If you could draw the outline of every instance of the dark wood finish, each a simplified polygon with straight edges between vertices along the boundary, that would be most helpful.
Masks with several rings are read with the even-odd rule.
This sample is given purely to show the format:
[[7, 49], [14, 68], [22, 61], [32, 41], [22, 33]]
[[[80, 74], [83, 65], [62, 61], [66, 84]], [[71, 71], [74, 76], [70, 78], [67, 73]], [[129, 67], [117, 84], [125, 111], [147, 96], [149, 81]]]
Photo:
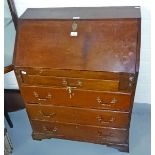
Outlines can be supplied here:
[[32, 126], [33, 131], [32, 138], [39, 140], [49, 138], [58, 138], [83, 141], [107, 145], [118, 149], [121, 151], [129, 152], [129, 130], [133, 104], [139, 69], [140, 47], [140, 24], [141, 20], [139, 7], [109, 7], [105, 8], [101, 7], [96, 8], [92, 7], [88, 8], [69, 8], [29, 9], [20, 17], [16, 39], [13, 64], [15, 69], [15, 73], [18, 81], [22, 96], [25, 102], [28, 115]]
[[[134, 79], [136, 78], [135, 74], [121, 73], [106, 72], [102, 72], [96, 71], [97, 72], [91, 71], [87, 71], [69, 70], [55, 70], [47, 68], [31, 68], [27, 67], [19, 68], [21, 67], [16, 67], [15, 71], [17, 76], [18, 76], [20, 81], [22, 85], [25, 84], [34, 82], [33, 85], [40, 85], [42, 84], [51, 85], [51, 81], [52, 77], [60, 79], [62, 78], [66, 80], [70, 78], [73, 79], [81, 79], [89, 81], [91, 80], [96, 81], [98, 80], [99, 81], [95, 84], [100, 83], [101, 83], [101, 79], [103, 82], [104, 80], [105, 86], [107, 85], [108, 87], [101, 87], [100, 84], [98, 90], [110, 90], [110, 86], [112, 86], [112, 91], [133, 92], [131, 91], [135, 90], [133, 88], [134, 84], [133, 84], [135, 80]], [[111, 85], [108, 86], [108, 82], [112, 81]], [[50, 81], [46, 81], [44, 80], [48, 78]], [[120, 84], [116, 87], [117, 83]], [[106, 80], [107, 82], [106, 84], [105, 82]], [[35, 79], [35, 80], [33, 79], [34, 77]], [[132, 80], [129, 79], [131, 78]], [[35, 77], [36, 75], [36, 79]], [[117, 87], [117, 91], [116, 89]]]
[[38, 132], [33, 132], [32, 135], [33, 140], [37, 140], [48, 139], [54, 138], [65, 139], [77, 141], [81, 141], [93, 143], [106, 145], [106, 146], [110, 147], [115, 148], [122, 152], [129, 152], [129, 144], [125, 144], [111, 143], [105, 140], [104, 141], [102, 140], [103, 141], [91, 140], [89, 138], [89, 140], [86, 138], [80, 139], [82, 138], [76, 138], [75, 136], [71, 137], [64, 137], [64, 136], [62, 137], [58, 136], [54, 136], [50, 134], [45, 133], [47, 134], [44, 133], [46, 132], [42, 133]]
[[9, 112], [12, 112], [23, 109], [24, 107], [25, 109], [25, 105], [22, 98], [21, 97], [19, 90], [5, 89], [4, 92], [4, 115], [11, 129], [12, 127], [13, 129], [13, 124], [9, 116]]
[[75, 87], [79, 89], [86, 89], [91, 90], [95, 89], [96, 90], [113, 91], [118, 91], [119, 81], [106, 80], [92, 79], [86, 79], [76, 78], [62, 77], [46, 76], [28, 75], [22, 75], [22, 80], [24, 84], [32, 85], [36, 85], [51, 86], [64, 87], [68, 86]]
[[46, 132], [50, 139], [51, 138], [55, 137], [59, 138], [72, 139], [79, 140], [83, 139], [84, 140], [93, 142], [98, 143], [113, 143], [124, 144], [128, 144], [127, 138], [128, 136], [128, 132], [127, 130], [123, 130], [111, 128], [106, 128], [102, 127], [98, 128], [93, 126], [84, 126], [75, 124], [63, 123], [52, 123], [45, 121], [33, 121], [31, 122], [35, 133], [42, 133]]
[[86, 125], [103, 126], [107, 127], [124, 128], [128, 128], [129, 122], [128, 123], [128, 118], [129, 114], [127, 113], [122, 113], [107, 111], [98, 110], [90, 109], [73, 108], [69, 107], [45, 106], [31, 105], [27, 105], [27, 110], [30, 118], [36, 120], [42, 120], [56, 122], [74, 123], [79, 124]]
[[13, 22], [14, 23], [15, 29], [17, 29], [18, 19], [18, 17], [16, 9], [14, 2], [14, 0], [7, 0], [11, 14]]
[[[91, 79], [95, 79], [110, 80], [117, 80], [115, 81], [119, 80], [119, 76], [121, 76], [117, 73], [109, 72], [103, 72], [91, 71], [87, 71], [79, 70], [81, 71], [75, 70], [66, 70], [66, 69], [64, 70], [60, 69], [55, 70], [50, 68], [41, 68], [37, 67], [37, 68], [24, 67], [20, 68], [21, 67], [16, 67], [16, 74], [18, 74], [22, 76], [22, 71], [26, 72], [26, 75], [31, 75], [48, 76], [65, 77], [80, 78]], [[125, 74], [126, 76], [129, 74]]]
[[[18, 30], [19, 34], [17, 38], [16, 51], [16, 56], [13, 63], [17, 66], [36, 67], [41, 66], [39, 67], [58, 69], [86, 70], [98, 71], [121, 72], [126, 72], [135, 73], [135, 61], [137, 45], [138, 35], [138, 20], [134, 19], [128, 20], [121, 19], [117, 20], [95, 21], [77, 21], [78, 29], [77, 28], [78, 36], [76, 37], [71, 37], [70, 33], [72, 29], [73, 20], [65, 21], [60, 20], [58, 21], [49, 20], [47, 21], [42, 20], [36, 21], [34, 20], [30, 22], [26, 20], [22, 20]], [[37, 55], [38, 59], [29, 59], [35, 57]], [[55, 59], [55, 62], [50, 60]], [[29, 34], [31, 36], [28, 39]], [[44, 28], [41, 26], [44, 25]]]
[[19, 18], [26, 19], [66, 19], [71, 19], [74, 17], [80, 17], [80, 19], [86, 19], [84, 20], [91, 19], [107, 19], [130, 18], [139, 18], [141, 17], [140, 12], [140, 7], [138, 6], [119, 6], [115, 7], [80, 7], [82, 8], [77, 7], [73, 7], [57, 8], [39, 8], [27, 9], [26, 12]]
[[7, 112], [12, 112], [20, 110], [25, 108], [25, 104], [24, 103], [23, 98], [22, 98], [19, 90], [11, 89], [5, 89], [4, 92], [4, 103], [5, 103], [4, 105], [7, 110]]
[[[70, 97], [69, 93], [68, 92], [65, 88], [37, 87], [23, 86], [25, 87], [21, 87], [22, 94], [26, 94], [24, 97], [25, 101], [29, 104], [51, 105], [63, 106], [76, 107], [86, 108], [99, 109], [106, 109], [118, 111], [125, 111], [129, 112], [130, 110], [130, 105], [131, 99], [130, 101], [131, 96], [130, 93], [114, 92], [110, 92], [96, 91], [88, 90], [74, 89], [72, 90], [74, 94]], [[51, 97], [49, 99], [48, 96], [50, 93]], [[36, 97], [35, 94], [39, 94]]]

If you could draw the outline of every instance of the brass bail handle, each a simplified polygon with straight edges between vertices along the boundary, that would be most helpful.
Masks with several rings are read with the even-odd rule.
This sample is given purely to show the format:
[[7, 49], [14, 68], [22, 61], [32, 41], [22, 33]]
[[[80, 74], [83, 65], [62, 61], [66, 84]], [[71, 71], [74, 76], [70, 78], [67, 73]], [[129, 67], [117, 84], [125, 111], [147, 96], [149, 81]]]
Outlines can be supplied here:
[[102, 116], [98, 115], [96, 118], [98, 122], [100, 122], [102, 124], [107, 123], [111, 123], [115, 121], [114, 117], [112, 117], [108, 120], [105, 120]]
[[37, 99], [39, 101], [45, 101], [52, 98], [52, 97], [51, 93], [48, 93], [47, 96], [46, 96], [43, 98], [40, 97], [38, 93], [34, 91], [33, 94]]

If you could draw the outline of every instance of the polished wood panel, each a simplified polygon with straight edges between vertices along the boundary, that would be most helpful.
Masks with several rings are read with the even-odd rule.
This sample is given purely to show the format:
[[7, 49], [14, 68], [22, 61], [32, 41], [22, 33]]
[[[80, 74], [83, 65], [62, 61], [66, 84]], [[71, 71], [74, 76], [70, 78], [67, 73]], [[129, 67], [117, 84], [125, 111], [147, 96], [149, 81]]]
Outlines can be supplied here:
[[27, 110], [30, 118], [36, 120], [44, 120], [56, 122], [74, 123], [78, 124], [87, 125], [101, 126], [108, 127], [124, 128], [128, 128], [129, 123], [128, 119], [129, 115], [128, 113], [122, 113], [107, 111], [98, 110], [88, 109], [66, 107], [48, 106], [29, 105], [27, 105]]
[[118, 91], [119, 83], [119, 81], [106, 80], [102, 80], [86, 79], [76, 78], [62, 77], [46, 76], [28, 75], [24, 75], [23, 73], [22, 77], [22, 81], [24, 84], [35, 85], [51, 86], [64, 87], [66, 88], [67, 87], [79, 88], [80, 89], [101, 90]]
[[[116, 83], [120, 82], [117, 88], [118, 89], [117, 91], [126, 92], [128, 93], [128, 92], [132, 93], [134, 89], [134, 83], [136, 83], [136, 78], [138, 77], [134, 75], [136, 74], [122, 73], [104, 72], [100, 72], [96, 71], [96, 72], [91, 71], [87, 71], [69, 70], [55, 70], [48, 68], [37, 68], [23, 67], [21, 68], [16, 66], [15, 71], [17, 78], [17, 80], [19, 80], [21, 85], [24, 84], [24, 80], [22, 80], [26, 77], [27, 80], [32, 82], [32, 78], [31, 80], [26, 76], [34, 77], [34, 76], [46, 78], [53, 77], [63, 78], [61, 77], [67, 78], [89, 80], [94, 80], [99, 81], [110, 82], [111, 80], [112, 84], [110, 86], [112, 85], [113, 91], [115, 91], [117, 90], [113, 88], [115, 87], [116, 88]], [[41, 81], [45, 83], [45, 84], [47, 83], [51, 84], [47, 81], [43, 80], [40, 78], [39, 77], [40, 81]], [[111, 89], [108, 87], [102, 87], [102, 90], [106, 90]], [[35, 81], [34, 81], [35, 83], [37, 82]], [[107, 83], [106, 85], [108, 86]], [[38, 82], [39, 84], [39, 81]]]
[[46, 136], [52, 138], [52, 137], [69, 139], [82, 140], [97, 143], [101, 143], [99, 144], [106, 143], [113, 143], [124, 144], [128, 144], [128, 132], [127, 130], [123, 130], [110, 128], [104, 128], [102, 127], [98, 128], [91, 126], [83, 126], [74, 124], [58, 123], [53, 123], [45, 121], [31, 121], [33, 128], [34, 133], [42, 133]]
[[130, 110], [131, 94], [129, 93], [114, 92], [94, 91], [83, 90], [79, 89], [73, 89], [71, 95], [68, 90], [64, 88], [44, 87], [26, 86], [22, 86], [21, 89], [21, 93], [22, 93], [25, 100], [28, 104], [32, 104], [32, 103], [44, 105], [51, 105], [64, 106], [77, 107], [86, 108], [105, 109], [121, 111], [125, 111], [129, 112]]
[[[58, 69], [87, 70], [98, 71], [121, 72], [126, 72], [135, 73], [135, 62], [137, 43], [138, 35], [137, 37], [138, 32], [137, 19], [125, 20], [120, 19], [118, 20], [94, 21], [77, 21], [78, 29], [77, 27], [78, 37], [71, 37], [70, 34], [72, 30], [73, 20], [67, 21], [60, 20], [56, 21], [49, 20], [45, 22], [42, 20], [31, 20], [31, 22], [25, 20], [21, 20], [20, 26], [18, 30], [19, 34], [17, 38], [17, 42], [15, 50], [16, 52], [16, 56], [13, 63], [17, 66], [34, 67], [39, 67]], [[38, 59], [29, 59], [31, 58], [35, 58], [36, 55]]]
[[[120, 76], [120, 74], [119, 73], [107, 72], [92, 71], [76, 70], [67, 70], [59, 69], [55, 70], [50, 68], [40, 68], [39, 66], [34, 68], [28, 67], [16, 67], [15, 71], [16, 73], [17, 74], [22, 75], [22, 71], [26, 72], [26, 75], [32, 75], [49, 76], [66, 77], [78, 78], [93, 79], [108, 80], [112, 80], [116, 81], [119, 80]], [[128, 77], [128, 73], [124, 73], [126, 77], [127, 75]]]

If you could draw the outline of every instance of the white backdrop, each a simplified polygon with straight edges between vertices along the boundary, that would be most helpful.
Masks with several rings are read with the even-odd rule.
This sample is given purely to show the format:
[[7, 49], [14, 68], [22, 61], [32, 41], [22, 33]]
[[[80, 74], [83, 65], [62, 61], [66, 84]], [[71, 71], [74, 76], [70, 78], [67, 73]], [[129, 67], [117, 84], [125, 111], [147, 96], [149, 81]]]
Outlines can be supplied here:
[[[151, 95], [150, 97], [151, 91], [151, 68], [150, 70], [151, 62], [151, 48], [150, 41], [151, 43], [150, 36], [151, 35], [150, 28], [151, 30], [150, 25], [151, 17], [150, 8], [151, 4], [152, 4], [150, 0], [98, 0], [93, 1], [95, 0], [90, 1], [84, 0], [35, 0], [14, 0], [17, 10], [18, 16], [20, 16], [27, 8], [31, 8], [52, 7], [75, 7], [82, 6], [80, 7], [89, 6], [141, 6], [142, 23], [141, 36], [141, 55], [140, 70], [138, 82], [135, 99], [135, 102], [140, 103], [151, 103]], [[10, 74], [5, 75], [5, 81], [4, 79], [5, 88], [12, 89], [16, 89], [18, 88], [16, 80], [13, 72], [9, 73]], [[8, 7], [7, 6], [6, 0], [5, 1], [5, 18], [7, 18], [10, 16]]]

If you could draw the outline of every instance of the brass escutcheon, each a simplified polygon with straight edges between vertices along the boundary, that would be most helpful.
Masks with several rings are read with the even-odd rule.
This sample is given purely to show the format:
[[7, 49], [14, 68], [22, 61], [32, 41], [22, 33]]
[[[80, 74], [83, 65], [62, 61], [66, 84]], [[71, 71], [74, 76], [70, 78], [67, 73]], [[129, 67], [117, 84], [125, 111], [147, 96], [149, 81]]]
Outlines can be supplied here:
[[76, 22], [77, 21], [73, 21], [72, 26], [72, 31], [76, 31], [78, 26]]

